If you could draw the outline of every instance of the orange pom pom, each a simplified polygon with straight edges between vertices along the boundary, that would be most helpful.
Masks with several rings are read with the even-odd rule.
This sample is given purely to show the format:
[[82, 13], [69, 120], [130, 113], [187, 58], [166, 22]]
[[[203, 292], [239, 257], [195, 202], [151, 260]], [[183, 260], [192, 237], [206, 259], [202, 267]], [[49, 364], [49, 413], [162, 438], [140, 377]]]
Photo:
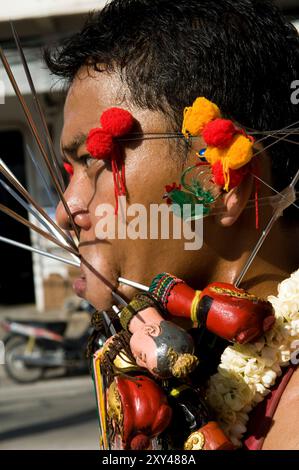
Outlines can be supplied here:
[[253, 142], [248, 138], [243, 135], [237, 135], [234, 139], [233, 143], [227, 151], [226, 160], [227, 158], [227, 167], [231, 169], [238, 169], [245, 165], [252, 159], [253, 155]]
[[190, 135], [195, 136], [200, 136], [205, 126], [210, 122], [215, 119], [220, 117], [220, 111], [217, 105], [203, 97], [198, 97], [195, 101], [192, 106], [185, 108], [184, 115], [184, 119], [182, 128], [182, 132], [186, 138]]
[[210, 165], [214, 165], [217, 161], [221, 160], [226, 157], [227, 151], [226, 149], [221, 149], [216, 147], [208, 146], [206, 150], [204, 156], [208, 163], [210, 163]]

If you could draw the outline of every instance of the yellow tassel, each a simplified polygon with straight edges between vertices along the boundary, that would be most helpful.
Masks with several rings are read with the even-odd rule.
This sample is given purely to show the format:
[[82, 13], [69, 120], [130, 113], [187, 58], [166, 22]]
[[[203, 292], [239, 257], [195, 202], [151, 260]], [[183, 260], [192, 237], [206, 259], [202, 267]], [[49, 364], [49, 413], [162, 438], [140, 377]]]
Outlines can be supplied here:
[[184, 111], [184, 119], [182, 128], [182, 132], [185, 137], [194, 136], [200, 136], [206, 124], [217, 118], [221, 117], [220, 111], [217, 105], [203, 97], [199, 97], [193, 103], [192, 107], [186, 107]]
[[229, 163], [228, 159], [224, 159], [223, 164], [223, 168], [224, 182], [225, 182], [223, 190], [224, 189], [227, 193], [229, 190], [230, 176], [229, 167]]

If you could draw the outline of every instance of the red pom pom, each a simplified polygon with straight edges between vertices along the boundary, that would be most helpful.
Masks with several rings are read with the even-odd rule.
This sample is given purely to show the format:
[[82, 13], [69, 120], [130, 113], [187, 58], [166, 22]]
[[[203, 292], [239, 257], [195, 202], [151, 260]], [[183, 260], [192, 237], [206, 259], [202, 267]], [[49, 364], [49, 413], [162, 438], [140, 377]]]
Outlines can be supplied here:
[[132, 128], [134, 123], [134, 119], [132, 115], [129, 111], [119, 108], [114, 107], [108, 109], [102, 113], [100, 120], [102, 127], [106, 132], [111, 134], [114, 137], [119, 137], [124, 135], [128, 133]]
[[228, 147], [231, 143], [233, 138], [237, 131], [232, 121], [223, 119], [215, 119], [215, 120], [207, 124], [204, 129], [202, 134], [206, 144], [220, 148], [224, 148]]
[[69, 175], [72, 176], [73, 176], [74, 172], [73, 166], [69, 163], [66, 162], [63, 164], [64, 168]]
[[86, 145], [87, 149], [91, 156], [97, 159], [105, 159], [112, 155], [114, 145], [112, 135], [100, 128], [93, 128], [89, 133], [86, 141]]
[[142, 434], [138, 434], [131, 440], [130, 447], [133, 450], [147, 450], [150, 445], [150, 440], [147, 436]]
[[[247, 165], [237, 170], [229, 170], [230, 179], [229, 186], [229, 190], [239, 185], [248, 171]], [[212, 171], [213, 175], [214, 183], [222, 187], [223, 188], [225, 184], [223, 169], [221, 161], [220, 160], [213, 165], [212, 166]]]

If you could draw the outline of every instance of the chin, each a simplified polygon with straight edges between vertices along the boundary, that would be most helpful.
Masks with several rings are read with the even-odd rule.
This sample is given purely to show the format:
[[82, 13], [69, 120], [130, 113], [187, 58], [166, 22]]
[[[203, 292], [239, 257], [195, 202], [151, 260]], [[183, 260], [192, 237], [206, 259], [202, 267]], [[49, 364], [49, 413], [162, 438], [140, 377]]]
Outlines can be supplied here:
[[97, 310], [110, 310], [113, 304], [113, 299], [111, 294], [111, 290], [108, 288], [103, 287], [99, 288], [99, 286], [87, 286], [86, 293], [85, 291], [84, 298]]

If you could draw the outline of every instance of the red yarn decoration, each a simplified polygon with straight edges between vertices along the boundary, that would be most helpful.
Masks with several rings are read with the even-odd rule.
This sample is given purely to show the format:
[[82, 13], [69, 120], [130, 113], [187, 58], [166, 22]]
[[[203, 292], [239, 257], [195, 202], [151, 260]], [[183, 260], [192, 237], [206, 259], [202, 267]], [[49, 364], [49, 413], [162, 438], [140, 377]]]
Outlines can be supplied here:
[[74, 172], [73, 166], [70, 163], [64, 162], [63, 165], [66, 172], [71, 176], [73, 176]]
[[89, 133], [86, 141], [86, 145], [87, 149], [91, 156], [97, 159], [105, 159], [111, 157], [112, 155], [114, 145], [112, 135], [100, 128], [93, 128]]
[[102, 113], [100, 120], [102, 127], [106, 132], [111, 134], [114, 137], [120, 137], [128, 133], [132, 128], [134, 123], [134, 119], [132, 115], [129, 111], [120, 108], [114, 107], [110, 108]]
[[117, 145], [113, 139], [116, 137], [120, 137], [128, 133], [132, 128], [134, 123], [134, 119], [130, 112], [123, 109], [114, 107], [115, 108], [110, 108], [103, 112], [100, 118], [100, 122], [103, 128], [95, 128], [90, 131], [87, 138], [86, 143], [87, 150], [93, 158], [100, 159], [111, 159], [114, 186], [115, 200], [116, 201], [115, 212], [116, 216], [118, 212], [118, 197], [126, 194], [125, 179], [125, 166], [123, 161], [121, 161], [121, 169], [117, 168], [121, 155], [117, 146]]
[[[230, 179], [229, 186], [229, 190], [233, 188], [238, 186], [242, 181], [248, 170], [247, 166], [245, 166], [237, 170], [234, 170], [230, 169], [229, 172]], [[223, 168], [221, 161], [220, 160], [213, 165], [212, 166], [212, 171], [214, 183], [222, 187], [224, 187], [225, 183]]]
[[206, 125], [204, 129], [202, 134], [205, 141], [207, 145], [216, 147], [221, 148], [225, 148], [229, 146], [232, 142], [232, 140], [237, 131], [232, 121], [218, 118], [211, 122]]

